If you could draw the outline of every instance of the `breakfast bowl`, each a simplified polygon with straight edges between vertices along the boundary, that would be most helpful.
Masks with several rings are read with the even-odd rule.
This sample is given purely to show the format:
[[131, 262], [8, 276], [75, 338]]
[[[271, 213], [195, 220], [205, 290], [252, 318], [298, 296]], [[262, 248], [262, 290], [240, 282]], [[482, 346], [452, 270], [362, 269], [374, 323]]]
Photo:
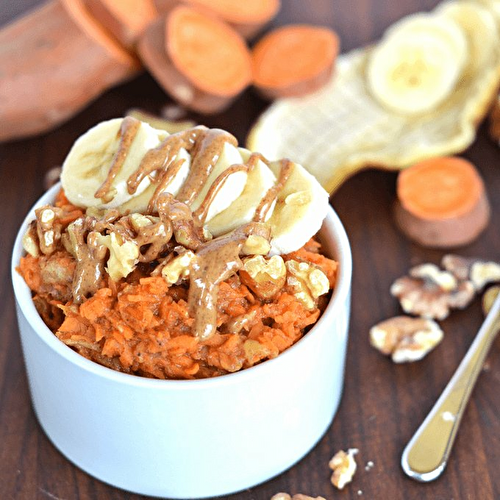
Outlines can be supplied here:
[[40, 425], [54, 445], [67, 459], [92, 476], [113, 486], [139, 494], [173, 498], [200, 498], [233, 493], [251, 487], [285, 471], [311, 450], [329, 427], [338, 407], [342, 392], [349, 317], [352, 262], [348, 239], [339, 219], [330, 206], [319, 235], [325, 253], [339, 261], [338, 279], [327, 307], [315, 325], [295, 344], [275, 358], [238, 372], [208, 379], [186, 380], [159, 380], [118, 372], [86, 359], [59, 340], [47, 327], [35, 308], [30, 290], [16, 269], [24, 253], [22, 239], [37, 207], [53, 202], [60, 186], [56, 185], [41, 197], [22, 224], [13, 249], [12, 276], [22, 346], [33, 406]]

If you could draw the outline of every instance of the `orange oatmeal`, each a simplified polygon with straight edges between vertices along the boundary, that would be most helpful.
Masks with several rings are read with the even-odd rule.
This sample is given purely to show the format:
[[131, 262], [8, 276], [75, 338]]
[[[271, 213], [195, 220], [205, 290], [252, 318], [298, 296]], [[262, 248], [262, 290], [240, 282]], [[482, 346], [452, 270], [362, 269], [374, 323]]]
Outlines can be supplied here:
[[[78, 206], [66, 197], [67, 191], [60, 190], [53, 206], [39, 207], [23, 241], [27, 255], [21, 259], [18, 269], [32, 291], [35, 306], [46, 324], [59, 339], [84, 357], [121, 372], [162, 379], [188, 379], [212, 377], [234, 372], [275, 357], [299, 340], [317, 320], [327, 304], [330, 290], [336, 285], [337, 263], [321, 254], [321, 245], [313, 237], [300, 248], [288, 253], [272, 252], [273, 227], [266, 214], [280, 204], [280, 196], [296, 166], [284, 159], [273, 185], [263, 194], [252, 220], [218, 236], [210, 234], [204, 225], [211, 203], [202, 203], [197, 210], [192, 210], [193, 190], [188, 196], [186, 186], [199, 190], [208, 174], [188, 177], [183, 186], [184, 202], [159, 187], [166, 187], [165, 176], [183, 164], [171, 153], [152, 180], [157, 185], [145, 208], [138, 212], [118, 208]], [[124, 162], [141, 122], [132, 122], [132, 132], [122, 127], [109, 173], [95, 195], [108, 203], [113, 197], [113, 181]], [[213, 134], [209, 158], [218, 158], [215, 149], [223, 146], [227, 136], [197, 128], [190, 166], [203, 164], [200, 158], [209, 133]], [[220, 185], [234, 172], [249, 172], [262, 157], [253, 154], [239, 165], [232, 165], [215, 180], [206, 196], [212, 203]], [[130, 179], [137, 183], [152, 171], [142, 164]], [[169, 135], [172, 144], [178, 139]], [[190, 142], [181, 138], [184, 147]]]

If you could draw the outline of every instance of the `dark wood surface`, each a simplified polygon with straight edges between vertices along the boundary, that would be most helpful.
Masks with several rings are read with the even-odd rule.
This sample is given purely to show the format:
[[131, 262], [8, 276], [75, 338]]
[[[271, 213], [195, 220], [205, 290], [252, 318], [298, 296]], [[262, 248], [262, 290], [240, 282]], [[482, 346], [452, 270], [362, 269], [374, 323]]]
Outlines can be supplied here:
[[[500, 493], [500, 342], [495, 343], [466, 412], [448, 468], [442, 478], [431, 484], [419, 484], [405, 477], [399, 466], [401, 450], [446, 384], [468, 347], [482, 320], [482, 315], [478, 301], [464, 311], [455, 312], [442, 325], [447, 335], [441, 345], [420, 363], [397, 366], [369, 347], [368, 330], [376, 322], [399, 313], [398, 303], [389, 295], [390, 283], [414, 264], [427, 261], [438, 262], [443, 252], [426, 250], [409, 243], [395, 228], [391, 219], [391, 208], [394, 198], [395, 174], [377, 171], [365, 171], [350, 179], [331, 199], [346, 228], [352, 245], [354, 264], [353, 302], [344, 396], [333, 424], [316, 448], [293, 468], [266, 483], [227, 498], [247, 500], [266, 500], [279, 491], [345, 499], [499, 499]], [[0, 365], [0, 498], [12, 500], [51, 499], [136, 499], [141, 498], [110, 487], [90, 477], [73, 466], [55, 449], [40, 429], [31, 407], [15, 317], [9, 269], [10, 252], [18, 226], [28, 209], [43, 191], [43, 176], [48, 169], [62, 162], [74, 140], [97, 121], [121, 115], [133, 105], [157, 112], [170, 101], [149, 76], [143, 75], [131, 82], [110, 91], [69, 122], [52, 132], [36, 138], [0, 145], [1, 269], [0, 308], [1, 318]], [[387, 26], [402, 16], [418, 10], [428, 10], [438, 3], [434, 0], [307, 0], [283, 0], [284, 6], [275, 23], [308, 22], [331, 25], [340, 34], [344, 51], [366, 44], [378, 38]], [[488, 139], [483, 126], [474, 145], [464, 155], [475, 162], [484, 176], [493, 211], [492, 221], [488, 229], [476, 243], [459, 251], [464, 254], [498, 259], [500, 248], [500, 149]], [[266, 104], [248, 90], [226, 113], [198, 121], [230, 130], [243, 142], [250, 126]], [[328, 460], [339, 448], [359, 447], [358, 470], [353, 482], [340, 493], [329, 482]], [[0, 22], [4, 23], [38, 2], [34, 0], [3, 0], [0, 4]], [[375, 462], [371, 471], [364, 470], [368, 460]]]

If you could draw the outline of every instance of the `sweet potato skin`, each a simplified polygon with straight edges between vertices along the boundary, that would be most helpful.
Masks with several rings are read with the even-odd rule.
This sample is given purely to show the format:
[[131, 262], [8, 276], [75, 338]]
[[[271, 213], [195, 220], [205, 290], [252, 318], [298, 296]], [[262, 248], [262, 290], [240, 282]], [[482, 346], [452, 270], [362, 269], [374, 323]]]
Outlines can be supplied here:
[[120, 53], [107, 48], [83, 30], [70, 15], [63, 2], [53, 0], [2, 29], [0, 33], [0, 64], [2, 71], [0, 82], [0, 119], [2, 123], [0, 130], [0, 141], [17, 139], [48, 131], [68, 119], [110, 87], [132, 77], [137, 71], [138, 65], [123, 52], [124, 57], [120, 59]]
[[473, 242], [481, 234], [488, 224], [490, 219], [490, 207], [485, 191], [478, 201], [471, 210], [461, 216], [449, 218], [437, 219], [426, 219], [418, 217], [403, 207], [398, 200], [394, 206], [394, 215], [396, 223], [400, 230], [410, 239], [422, 246], [432, 248], [449, 248], [465, 246]]

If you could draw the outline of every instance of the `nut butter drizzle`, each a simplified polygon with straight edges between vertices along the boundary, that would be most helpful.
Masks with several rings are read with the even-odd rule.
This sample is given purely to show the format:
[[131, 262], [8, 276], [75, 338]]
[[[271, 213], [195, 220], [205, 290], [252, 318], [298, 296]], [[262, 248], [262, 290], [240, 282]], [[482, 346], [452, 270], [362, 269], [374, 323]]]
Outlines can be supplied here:
[[69, 226], [67, 235], [68, 243], [71, 247], [76, 261], [76, 265], [75, 274], [72, 286], [72, 291], [74, 302], [78, 304], [83, 302], [89, 296], [95, 294], [100, 287], [103, 279], [104, 273], [105, 260], [107, 249], [104, 245], [99, 244], [98, 239], [99, 233], [95, 230], [95, 219], [89, 219], [79, 218], [74, 223]]
[[[136, 171], [126, 180], [129, 194], [135, 193], [141, 182], [147, 177], [157, 186], [148, 206], [148, 213], [158, 212], [161, 221], [144, 230], [138, 237], [138, 244], [150, 243], [152, 251], [143, 254], [139, 260], [148, 262], [170, 240], [173, 231], [178, 243], [196, 251], [197, 258], [192, 265], [188, 301], [189, 310], [194, 319], [193, 335], [202, 340], [209, 338], [217, 329], [217, 311], [216, 307], [220, 283], [236, 273], [243, 266], [239, 256], [247, 237], [256, 233], [270, 241], [270, 226], [263, 224], [293, 170], [293, 163], [286, 159], [280, 160], [280, 173], [273, 187], [269, 189], [259, 203], [252, 221], [229, 234], [207, 241], [203, 241], [201, 228], [205, 222], [209, 209], [217, 194], [229, 177], [237, 172], [250, 172], [260, 160], [269, 166], [269, 161], [260, 153], [252, 153], [245, 163], [232, 165], [215, 179], [198, 209], [193, 213], [189, 207], [201, 192], [220, 157], [227, 142], [237, 148], [237, 140], [226, 131], [199, 126], [167, 137], [159, 146], [147, 152]], [[110, 186], [122, 166], [140, 124], [138, 120], [126, 118], [122, 124], [120, 144], [105, 182], [95, 195], [107, 202], [114, 197]], [[182, 147], [191, 155], [191, 166], [187, 177], [175, 199], [165, 190], [183, 165], [183, 159], [176, 158]]]
[[234, 274], [243, 266], [239, 256], [243, 245], [250, 234], [259, 234], [265, 237], [270, 238], [270, 231], [268, 227], [258, 223], [249, 223], [229, 234], [204, 243], [196, 253], [197, 257], [191, 268], [190, 285], [188, 299], [189, 312], [194, 317], [193, 334], [201, 340], [206, 340], [215, 333], [217, 326], [217, 301], [220, 283], [227, 279]]
[[269, 189], [261, 200], [255, 212], [253, 220], [256, 222], [261, 222], [265, 221], [270, 210], [272, 208], [278, 197], [292, 173], [293, 169], [293, 162], [287, 159], [282, 159], [280, 162], [280, 171], [277, 182]]
[[164, 174], [160, 176], [160, 179], [156, 188], [148, 204], [147, 211], [149, 213], [153, 213], [157, 204], [158, 200], [162, 193], [166, 192], [167, 188], [170, 183], [180, 170], [184, 163], [184, 159], [180, 158], [175, 161], [170, 162]]
[[227, 132], [219, 129], [207, 129], [197, 142], [189, 174], [180, 191], [177, 195], [178, 200], [185, 203], [189, 206], [196, 199], [214, 168], [222, 153], [224, 147], [227, 142], [237, 148], [237, 142], [236, 138]]
[[212, 184], [203, 201], [197, 210], [193, 214], [196, 219], [202, 224], [205, 223], [210, 207], [218, 193], [230, 176], [237, 172], [250, 172], [256, 165], [259, 160], [266, 162], [268, 161], [259, 153], [252, 153], [246, 162], [242, 164], [236, 164], [229, 167], [216, 178]]
[[138, 132], [140, 125], [139, 121], [131, 117], [126, 117], [122, 122], [119, 132], [119, 146], [114, 156], [107, 176], [104, 182], [96, 192], [94, 196], [95, 198], [99, 198], [105, 203], [110, 202], [114, 197], [114, 191], [112, 188], [113, 181], [122, 168], [134, 139]]
[[200, 126], [168, 136], [159, 146], [148, 151], [145, 155], [136, 171], [127, 179], [127, 187], [129, 194], [135, 193], [139, 185], [148, 175], [166, 169], [165, 173], [166, 179], [162, 178], [162, 181], [166, 186], [173, 178], [177, 172], [170, 170], [169, 167], [171, 163], [177, 156], [181, 148], [185, 148], [188, 152], [192, 151], [199, 140], [207, 131], [206, 127]]

